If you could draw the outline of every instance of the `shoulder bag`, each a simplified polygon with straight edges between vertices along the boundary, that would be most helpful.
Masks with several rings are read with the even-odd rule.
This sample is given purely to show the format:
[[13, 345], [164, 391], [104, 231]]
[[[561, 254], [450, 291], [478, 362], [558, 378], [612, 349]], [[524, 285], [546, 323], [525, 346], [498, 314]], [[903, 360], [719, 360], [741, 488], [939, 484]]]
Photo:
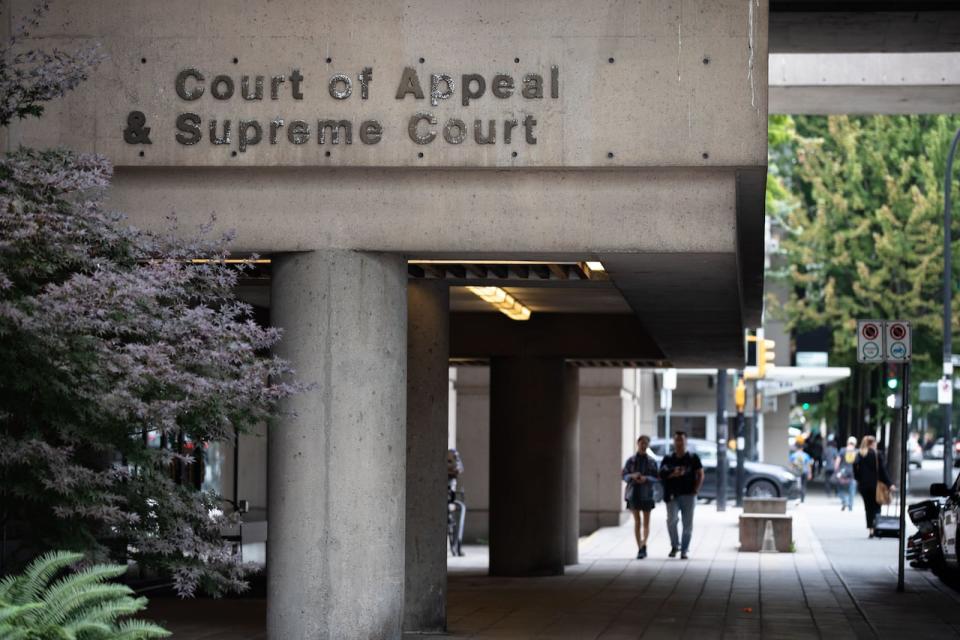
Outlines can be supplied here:
[[880, 505], [889, 505], [891, 502], [891, 495], [889, 486], [880, 479], [879, 474], [879, 455], [877, 452], [873, 452], [875, 457], [877, 476], [877, 481], [875, 493], [876, 502]]

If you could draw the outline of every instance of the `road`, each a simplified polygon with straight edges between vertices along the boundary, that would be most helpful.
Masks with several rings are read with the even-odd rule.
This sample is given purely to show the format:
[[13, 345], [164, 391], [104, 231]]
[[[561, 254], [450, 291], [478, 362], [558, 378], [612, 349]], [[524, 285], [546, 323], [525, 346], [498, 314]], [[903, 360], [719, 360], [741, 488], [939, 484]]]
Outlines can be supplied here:
[[[933, 483], [943, 482], [942, 478], [943, 460], [924, 460], [921, 469], [915, 469], [911, 468], [909, 482], [909, 494], [911, 499], [925, 497], [929, 496], [929, 485]], [[954, 469], [953, 477], [956, 478], [958, 469]]]

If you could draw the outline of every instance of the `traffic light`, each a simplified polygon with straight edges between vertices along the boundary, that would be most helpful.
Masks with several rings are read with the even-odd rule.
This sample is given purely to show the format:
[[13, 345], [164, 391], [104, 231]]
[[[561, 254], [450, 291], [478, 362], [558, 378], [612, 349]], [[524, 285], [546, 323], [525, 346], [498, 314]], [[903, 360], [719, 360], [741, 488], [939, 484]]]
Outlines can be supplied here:
[[746, 336], [747, 346], [747, 362], [748, 366], [756, 366], [756, 371], [745, 371], [745, 377], [748, 379], [762, 379], [766, 377], [767, 370], [774, 367], [773, 361], [775, 360], [775, 341], [763, 338], [762, 330], [758, 330], [757, 335], [750, 335]]
[[766, 370], [775, 366], [773, 363], [775, 359], [775, 354], [774, 350], [776, 345], [774, 340], [761, 338], [757, 340], [758, 354], [757, 353], [758, 367], [758, 377], [762, 379], [766, 377]]
[[803, 410], [805, 411], [809, 410], [811, 406], [809, 402], [803, 402], [802, 405], [801, 404]]
[[740, 378], [737, 383], [735, 390], [735, 404], [738, 413], [743, 413], [746, 402], [746, 387], [743, 378]]
[[898, 378], [896, 365], [892, 364], [888, 364], [885, 371], [885, 380], [887, 388], [891, 390], [897, 390], [899, 382]]

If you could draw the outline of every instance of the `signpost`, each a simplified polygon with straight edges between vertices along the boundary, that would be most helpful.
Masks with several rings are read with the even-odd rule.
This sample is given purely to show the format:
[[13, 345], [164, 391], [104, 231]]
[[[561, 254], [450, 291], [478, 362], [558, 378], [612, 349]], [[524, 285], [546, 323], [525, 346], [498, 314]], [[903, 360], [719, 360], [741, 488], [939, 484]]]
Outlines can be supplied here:
[[[908, 462], [907, 447], [909, 400], [909, 365], [912, 353], [912, 336], [910, 322], [904, 321], [858, 320], [857, 327], [858, 344], [857, 349], [858, 363], [902, 363], [902, 376], [900, 418], [901, 422], [899, 496], [899, 548], [897, 592], [904, 592], [904, 577], [906, 510], [906, 486]], [[943, 385], [938, 383], [938, 399], [943, 397], [942, 393], [952, 393], [951, 385], [947, 379], [947, 392], [942, 392]]]

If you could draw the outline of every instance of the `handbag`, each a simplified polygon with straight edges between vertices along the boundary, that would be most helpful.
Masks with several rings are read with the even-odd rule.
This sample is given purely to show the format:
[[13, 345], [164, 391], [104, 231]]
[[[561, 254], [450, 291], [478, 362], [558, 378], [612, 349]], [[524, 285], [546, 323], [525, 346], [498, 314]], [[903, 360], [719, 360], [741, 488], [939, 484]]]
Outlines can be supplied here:
[[891, 502], [891, 495], [889, 485], [883, 482], [879, 478], [879, 455], [874, 451], [877, 474], [877, 481], [875, 493], [875, 500], [880, 505], [889, 505]]

